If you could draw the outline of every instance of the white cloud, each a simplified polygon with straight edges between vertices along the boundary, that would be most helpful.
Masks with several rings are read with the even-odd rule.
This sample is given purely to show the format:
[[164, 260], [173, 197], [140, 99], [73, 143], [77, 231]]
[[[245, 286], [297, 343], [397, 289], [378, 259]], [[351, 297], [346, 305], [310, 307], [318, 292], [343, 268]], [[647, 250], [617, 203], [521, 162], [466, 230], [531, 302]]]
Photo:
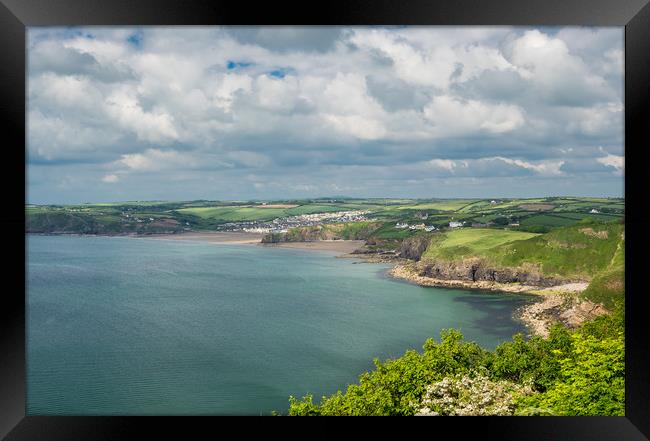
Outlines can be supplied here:
[[139, 139], [148, 142], [169, 142], [178, 138], [178, 134], [174, 124], [173, 117], [162, 108], [155, 108], [150, 113], [143, 110], [136, 96], [130, 90], [126, 89], [117, 90], [107, 97], [106, 104], [106, 111], [109, 117], [117, 122], [119, 126], [135, 133]]
[[615, 168], [617, 172], [622, 172], [624, 169], [624, 157], [610, 154], [605, 155], [607, 156], [596, 158], [598, 162], [606, 166]]
[[517, 106], [508, 104], [489, 104], [474, 100], [462, 100], [449, 96], [437, 96], [424, 109], [424, 117], [433, 124], [435, 133], [439, 136], [485, 131], [493, 133], [504, 133], [512, 131], [523, 125], [525, 120], [523, 113]]
[[533, 171], [541, 175], [547, 175], [554, 176], [563, 174], [561, 167], [566, 162], [562, 160], [554, 161], [543, 161], [535, 163], [521, 160], [503, 157], [494, 157], [492, 158], [485, 158], [486, 160], [495, 161], [499, 161], [525, 169]]
[[[433, 159], [426, 162], [433, 167], [445, 169], [452, 172], [457, 165], [454, 161], [446, 159]], [[467, 167], [467, 163], [465, 161], [464, 166]]]
[[106, 174], [108, 175], [104, 175], [101, 180], [106, 183], [115, 183], [119, 181], [119, 176], [115, 174]]
[[[261, 182], [283, 182], [276, 175], [287, 175], [286, 183], [307, 183], [310, 176], [288, 179], [304, 168], [334, 175], [333, 167], [357, 166], [356, 174], [336, 180], [341, 189], [359, 189], [361, 184], [345, 185], [356, 178], [376, 182], [363, 188], [399, 188], [407, 175], [386, 177], [399, 167], [420, 166], [428, 180], [432, 172], [457, 178], [489, 173], [559, 177], [561, 160], [575, 165], [563, 167], [566, 175], [588, 169], [575, 166], [581, 157], [593, 164], [615, 161], [592, 148], [600, 144], [613, 154], [622, 149], [623, 123], [622, 84], [623, 34], [620, 29], [570, 28], [549, 30], [503, 27], [425, 27], [395, 28], [366, 27], [321, 29], [177, 27], [111, 28], [31, 28], [28, 33], [28, 150], [30, 163], [48, 165], [52, 171], [71, 163], [87, 173], [87, 182], [97, 181], [97, 170], [120, 177], [130, 173], [128, 183], [133, 186], [137, 175], [155, 182], [155, 171], [164, 171], [165, 179], [215, 179], [224, 190], [239, 191], [225, 182], [227, 174], [233, 181], [253, 167]], [[126, 40], [137, 31], [142, 41], [136, 46]], [[315, 191], [330, 188], [324, 174]], [[481, 158], [506, 158], [497, 164]]]
[[168, 169], [193, 167], [197, 165], [197, 161], [189, 155], [180, 153], [172, 150], [165, 151], [158, 149], [148, 149], [142, 153], [127, 154], [121, 155], [121, 159], [114, 163], [115, 166], [134, 171], [158, 171]]
[[531, 80], [538, 89], [542, 98], [549, 102], [557, 105], [580, 106], [588, 106], [594, 103], [611, 101], [617, 98], [615, 93], [606, 82], [604, 78], [594, 73], [584, 62], [581, 58], [570, 53], [567, 45], [564, 40], [550, 36], [537, 30], [528, 30], [512, 44], [510, 60], [524, 78]]

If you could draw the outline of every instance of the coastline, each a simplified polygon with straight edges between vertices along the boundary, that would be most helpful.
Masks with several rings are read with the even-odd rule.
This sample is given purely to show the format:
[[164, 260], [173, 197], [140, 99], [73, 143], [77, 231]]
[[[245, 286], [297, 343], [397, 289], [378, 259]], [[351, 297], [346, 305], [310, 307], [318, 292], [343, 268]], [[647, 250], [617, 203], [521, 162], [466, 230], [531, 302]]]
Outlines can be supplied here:
[[146, 234], [94, 235], [70, 233], [64, 234], [50, 234], [26, 233], [41, 235], [98, 236], [194, 242], [231, 245], [252, 245], [313, 251], [326, 251], [338, 253], [335, 257], [358, 259], [358, 263], [383, 263], [393, 265], [385, 273], [387, 277], [425, 287], [437, 287], [496, 292], [506, 294], [527, 294], [535, 296], [532, 301], [515, 311], [514, 317], [526, 326], [531, 336], [538, 335], [544, 338], [548, 337], [550, 326], [557, 321], [569, 328], [574, 328], [600, 315], [610, 313], [604, 307], [578, 296], [588, 286], [588, 282], [575, 282], [549, 287], [545, 287], [515, 283], [503, 283], [488, 281], [470, 281], [453, 279], [449, 280], [421, 276], [414, 271], [414, 261], [392, 255], [354, 253], [366, 243], [362, 240], [322, 240], [299, 242], [261, 243], [264, 233], [199, 231], [170, 234]]
[[542, 287], [529, 285], [483, 281], [446, 280], [420, 276], [412, 271], [411, 264], [397, 264], [387, 272], [391, 277], [422, 286], [452, 288], [499, 292], [505, 294], [514, 293], [535, 295], [535, 299], [515, 312], [515, 318], [521, 321], [529, 330], [531, 336], [538, 335], [547, 339], [551, 325], [558, 322], [569, 328], [576, 328], [586, 321], [591, 320], [600, 315], [610, 313], [603, 306], [579, 297], [579, 294], [587, 288], [588, 282], [575, 282], [549, 287]]
[[260, 244], [260, 246], [267, 247], [274, 247], [305, 250], [324, 251], [331, 251], [341, 253], [342, 255], [336, 257], [345, 257], [349, 255], [354, 256], [352, 252], [361, 247], [366, 242], [362, 240], [317, 240], [319, 241], [299, 242], [291, 242], [269, 243]]
[[187, 232], [175, 234], [159, 234], [132, 236], [138, 238], [147, 238], [159, 240], [185, 241], [215, 244], [259, 244], [264, 234], [262, 233], [232, 232], [216, 232], [210, 231], [200, 232]]
[[323, 251], [331, 251], [340, 253], [346, 255], [351, 253], [363, 245], [365, 241], [357, 240], [323, 240], [303, 242], [262, 243], [261, 241], [265, 234], [261, 233], [237, 232], [218, 232], [206, 231], [204, 232], [190, 232], [175, 234], [158, 234], [142, 236], [133, 236], [139, 238], [148, 238], [160, 240], [169, 240], [198, 242], [216, 244], [243, 245], [256, 245], [264, 247], [274, 247], [306, 250]]

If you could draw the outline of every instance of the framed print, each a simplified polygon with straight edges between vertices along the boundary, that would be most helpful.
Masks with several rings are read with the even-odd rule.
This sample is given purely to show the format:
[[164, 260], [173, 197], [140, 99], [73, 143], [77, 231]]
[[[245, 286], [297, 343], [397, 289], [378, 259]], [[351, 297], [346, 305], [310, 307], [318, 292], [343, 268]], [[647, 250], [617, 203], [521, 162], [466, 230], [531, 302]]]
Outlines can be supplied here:
[[8, 439], [131, 439], [144, 430], [153, 438], [196, 428], [209, 430], [222, 421], [191, 416], [484, 416], [432, 419], [458, 432], [476, 430], [498, 439], [649, 439], [650, 415], [643, 279], [648, 219], [644, 209], [647, 131], [642, 116], [648, 108], [650, 9], [646, 1], [492, 2], [340, 2], [310, 9], [268, 4], [255, 8], [230, 2], [2, 1], [2, 117], [10, 166], [5, 175], [8, 287], [2, 307], [0, 434]]

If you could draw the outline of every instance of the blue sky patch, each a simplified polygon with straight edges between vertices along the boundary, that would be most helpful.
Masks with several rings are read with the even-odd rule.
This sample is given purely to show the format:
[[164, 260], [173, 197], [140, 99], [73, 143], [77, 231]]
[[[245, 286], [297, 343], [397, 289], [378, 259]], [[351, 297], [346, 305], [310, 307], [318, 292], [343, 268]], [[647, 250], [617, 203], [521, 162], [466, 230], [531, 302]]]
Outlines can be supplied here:
[[141, 32], [136, 32], [128, 37], [127, 40], [130, 44], [138, 48], [142, 47], [143, 33]]
[[280, 68], [272, 70], [267, 73], [270, 76], [277, 78], [283, 78], [287, 75], [296, 74], [295, 69], [291, 68], [292, 67], [289, 67], [285, 68]]
[[240, 68], [246, 68], [253, 65], [255, 63], [250, 62], [246, 62], [238, 61], [228, 60], [226, 66], [228, 70], [232, 70]]

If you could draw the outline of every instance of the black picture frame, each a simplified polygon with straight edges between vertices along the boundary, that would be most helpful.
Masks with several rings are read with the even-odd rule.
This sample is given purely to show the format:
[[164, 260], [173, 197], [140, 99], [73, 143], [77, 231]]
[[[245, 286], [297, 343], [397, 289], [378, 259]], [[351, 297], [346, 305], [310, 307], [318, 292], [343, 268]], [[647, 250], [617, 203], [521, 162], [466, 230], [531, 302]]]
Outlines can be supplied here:
[[[26, 104], [25, 75], [25, 31], [28, 26], [105, 25], [219, 25], [240, 24], [273, 25], [550, 25], [625, 26], [625, 187], [627, 239], [626, 256], [626, 417], [565, 417], [421, 419], [408, 423], [411, 428], [421, 427], [432, 435], [444, 428], [452, 429], [455, 437], [477, 431], [482, 438], [506, 440], [647, 440], [650, 435], [650, 347], [645, 337], [645, 297], [650, 295], [643, 286], [650, 217], [645, 211], [645, 172], [650, 144], [643, 117], [650, 109], [650, 6], [647, 0], [504, 0], [500, 1], [458, 0], [433, 1], [359, 0], [299, 4], [272, 2], [258, 4], [221, 0], [205, 1], [138, 0], [51, 0], [0, 0], [0, 120], [3, 124], [4, 154], [8, 156], [2, 176], [4, 209], [0, 220], [5, 237], [5, 285], [0, 308], [0, 433], [7, 440], [60, 440], [190, 438], [216, 438], [222, 431], [222, 422], [209, 417], [61, 417], [25, 416], [25, 163], [25, 110]], [[292, 419], [265, 419], [269, 426]], [[250, 429], [245, 423], [237, 428], [244, 433]], [[373, 427], [383, 427], [383, 421], [373, 420]]]

